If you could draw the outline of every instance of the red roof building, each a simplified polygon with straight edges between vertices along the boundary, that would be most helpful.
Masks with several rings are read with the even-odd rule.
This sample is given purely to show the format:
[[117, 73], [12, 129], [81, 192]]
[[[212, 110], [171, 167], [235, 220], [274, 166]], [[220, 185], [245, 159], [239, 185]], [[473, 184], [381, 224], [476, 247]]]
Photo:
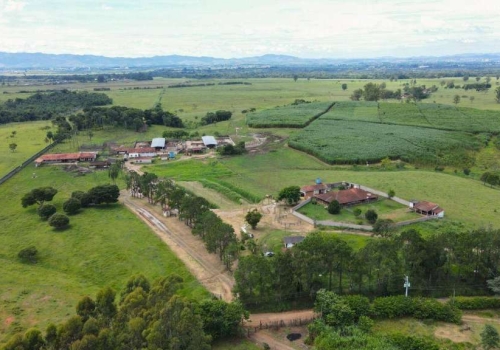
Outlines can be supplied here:
[[418, 202], [411, 202], [411, 209], [412, 207], [415, 212], [425, 215], [429, 216], [433, 216], [444, 217], [444, 209], [440, 208], [438, 204], [426, 201], [420, 201]]
[[327, 193], [315, 195], [314, 196], [317, 200], [327, 205], [336, 200], [343, 206], [348, 206], [363, 203], [374, 201], [378, 199], [377, 195], [371, 193], [358, 188], [353, 188], [349, 189], [329, 192]]
[[93, 152], [80, 152], [76, 153], [52, 154], [46, 154], [41, 156], [35, 160], [36, 167], [44, 163], [63, 163], [67, 162], [90, 161], [94, 161], [97, 157], [97, 153]]
[[300, 191], [302, 196], [303, 197], [307, 198], [320, 194], [324, 194], [328, 191], [328, 187], [324, 184], [318, 184], [314, 185], [309, 185], [301, 187]]

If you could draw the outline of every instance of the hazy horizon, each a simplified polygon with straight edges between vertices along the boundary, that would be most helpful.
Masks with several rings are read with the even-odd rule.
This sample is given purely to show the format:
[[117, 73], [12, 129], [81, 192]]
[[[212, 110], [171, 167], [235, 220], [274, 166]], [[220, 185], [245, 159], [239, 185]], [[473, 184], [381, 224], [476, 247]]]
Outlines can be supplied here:
[[154, 0], [142, 3], [127, 0], [87, 1], [70, 3], [59, 0], [0, 0], [0, 52], [95, 55], [113, 57], [145, 57], [171, 55], [204, 56], [223, 58], [240, 58], [267, 54], [288, 55], [304, 58], [372, 58], [388, 56], [399, 58], [418, 56], [442, 56], [472, 53], [486, 54], [500, 52], [500, 4], [493, 0], [477, 0], [472, 3], [462, 0], [424, 0], [417, 2], [402, 0], [355, 1], [345, 4], [341, 0], [275, 1], [254, 0], [251, 5], [225, 0]]

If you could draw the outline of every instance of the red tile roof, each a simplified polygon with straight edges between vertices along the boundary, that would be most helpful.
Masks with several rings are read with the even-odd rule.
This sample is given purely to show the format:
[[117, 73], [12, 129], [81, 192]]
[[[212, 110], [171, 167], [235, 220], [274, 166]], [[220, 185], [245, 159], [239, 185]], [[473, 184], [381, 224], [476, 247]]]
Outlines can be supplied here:
[[316, 195], [315, 197], [324, 201], [325, 202], [330, 203], [334, 200], [336, 200], [342, 205], [346, 205], [352, 203], [363, 201], [367, 199], [376, 199], [379, 197], [371, 193], [358, 188], [351, 188], [351, 189], [335, 191], [329, 192], [324, 194]]
[[301, 189], [301, 191], [306, 192], [312, 192], [316, 190], [326, 189], [327, 188], [326, 185], [322, 184], [316, 184], [318, 185], [313, 185], [303, 186]]
[[426, 201], [421, 201], [414, 205], [414, 208], [419, 210], [422, 211], [428, 212], [432, 211], [436, 211], [436, 213], [438, 209], [440, 209], [438, 205], [434, 203]]
[[90, 152], [81, 152], [77, 153], [73, 153], [55, 154], [46, 154], [41, 156], [35, 160], [35, 162], [40, 163], [46, 161], [65, 161], [76, 160], [74, 161], [84, 158], [90, 158], [95, 159], [96, 157], [96, 153]]
[[156, 151], [156, 149], [152, 147], [133, 148], [127, 147], [118, 147], [113, 149], [116, 152], [124, 152], [128, 154], [131, 153], [155, 153]]

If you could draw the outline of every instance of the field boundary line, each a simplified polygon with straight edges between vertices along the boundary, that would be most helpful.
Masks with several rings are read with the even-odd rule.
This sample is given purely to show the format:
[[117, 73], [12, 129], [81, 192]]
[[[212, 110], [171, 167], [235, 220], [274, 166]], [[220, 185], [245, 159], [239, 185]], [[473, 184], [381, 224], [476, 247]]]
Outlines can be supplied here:
[[57, 142], [53, 142], [26, 160], [19, 166], [12, 170], [2, 177], [0, 179], [0, 185], [4, 183], [27, 166], [28, 165], [34, 160], [52, 148], [57, 144]]

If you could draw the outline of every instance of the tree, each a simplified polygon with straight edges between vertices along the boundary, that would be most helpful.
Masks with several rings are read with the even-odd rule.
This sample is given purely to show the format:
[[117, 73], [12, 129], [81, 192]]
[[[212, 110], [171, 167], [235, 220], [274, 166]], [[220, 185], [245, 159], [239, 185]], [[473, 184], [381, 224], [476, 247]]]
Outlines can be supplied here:
[[395, 195], [395, 191], [392, 189], [391, 188], [388, 192], [388, 196], [389, 198], [393, 198]]
[[37, 329], [30, 329], [24, 333], [23, 339], [24, 349], [29, 350], [39, 350], [44, 349], [45, 343], [41, 332]]
[[18, 258], [24, 263], [36, 263], [37, 261], [37, 256], [38, 252], [36, 248], [37, 247], [31, 246], [21, 250], [18, 254]]
[[497, 87], [495, 90], [495, 101], [498, 103], [500, 103], [500, 87]]
[[469, 99], [472, 104], [475, 99], [475, 97], [474, 96], [470, 96]]
[[341, 210], [341, 206], [339, 202], [336, 200], [332, 200], [334, 201], [330, 202], [327, 209], [329, 213], [334, 215], [339, 214]]
[[206, 334], [210, 335], [213, 340], [237, 336], [239, 332], [239, 327], [243, 319], [248, 319], [248, 313], [239, 302], [228, 303], [221, 300], [207, 300], [200, 303], [199, 308], [199, 313], [203, 321], [203, 328]]
[[17, 144], [15, 143], [10, 143], [9, 146], [9, 150], [10, 148], [11, 152], [14, 152], [16, 150], [17, 146]]
[[87, 134], [89, 138], [89, 141], [91, 141], [93, 136], [94, 136], [94, 132], [93, 134], [92, 130], [89, 130]]
[[481, 335], [481, 344], [483, 348], [487, 350], [491, 349], [495, 349], [499, 347], [500, 343], [500, 337], [498, 331], [492, 325], [488, 324], [486, 324], [483, 330], [480, 335]]
[[373, 228], [374, 235], [379, 235], [382, 237], [390, 237], [390, 235], [393, 230], [393, 224], [394, 224], [393, 220], [389, 219], [381, 219], [376, 221], [373, 227]]
[[91, 203], [92, 205], [92, 199], [90, 195], [89, 194], [82, 191], [75, 191], [71, 193], [71, 198], [74, 198], [80, 201], [81, 207], [84, 208], [88, 207]]
[[469, 80], [469, 76], [468, 75], [464, 75], [463, 77], [463, 81], [465, 82]]
[[380, 99], [381, 95], [381, 90], [382, 90], [378, 84], [370, 83], [366, 84], [365, 83], [363, 95], [365, 101], [377, 101]]
[[90, 189], [88, 193], [91, 198], [93, 204], [102, 204], [117, 203], [120, 193], [118, 186], [114, 185], [100, 185]]
[[54, 214], [57, 212], [55, 211], [57, 211], [55, 206], [51, 204], [45, 204], [38, 207], [37, 212], [40, 217], [42, 220], [46, 220]]
[[81, 208], [82, 206], [80, 200], [76, 199], [78, 198], [69, 198], [68, 200], [64, 202], [63, 207], [64, 212], [69, 215], [73, 215], [77, 213]]
[[49, 225], [55, 228], [56, 229], [61, 229], [66, 228], [69, 224], [70, 220], [69, 219], [66, 215], [57, 213], [52, 215], [49, 219]]
[[292, 205], [296, 203], [300, 200], [300, 187], [296, 186], [290, 186], [282, 189], [279, 193], [277, 198], [279, 201], [284, 200], [288, 205]]
[[363, 95], [363, 90], [361, 89], [357, 89], [355, 90], [354, 90], [350, 97], [351, 100], [355, 101], [359, 101]]
[[106, 321], [109, 322], [115, 315], [117, 310], [115, 302], [116, 292], [109, 287], [105, 287], [99, 291], [96, 297], [96, 313]]
[[494, 292], [496, 294], [500, 294], [500, 276], [499, 276], [492, 279], [488, 280], [487, 281], [488, 288]]
[[112, 181], [114, 185], [115, 183], [115, 181], [118, 177], [121, 171], [121, 167], [120, 164], [116, 163], [115, 163], [111, 165], [108, 170], [108, 176]]
[[354, 312], [345, 301], [345, 300], [333, 292], [322, 289], [317, 292], [314, 308], [315, 312], [321, 313], [321, 317], [325, 322], [326, 324], [336, 328], [342, 329], [354, 324], [355, 313]]
[[341, 86], [343, 91], [347, 90], [348, 87], [346, 83], [343, 83]]
[[21, 200], [23, 208], [36, 204], [40, 206], [44, 204], [45, 201], [52, 201], [53, 197], [57, 194], [57, 190], [51, 187], [40, 187], [33, 190], [23, 196]]
[[95, 316], [96, 309], [96, 305], [94, 301], [88, 296], [84, 296], [78, 303], [76, 307], [76, 311], [79, 316], [81, 317], [83, 322], [85, 322], [90, 318]]
[[46, 135], [46, 137], [51, 143], [54, 139], [54, 135], [52, 131], [48, 131]]
[[375, 211], [375, 210], [370, 209], [365, 212], [365, 217], [367, 221], [371, 224], [373, 224], [377, 221], [378, 215]]
[[480, 179], [483, 183], [484, 185], [488, 184], [492, 187], [498, 185], [500, 182], [500, 177], [496, 174], [490, 172], [487, 172], [483, 173]]
[[458, 94], [454, 96], [453, 98], [453, 102], [456, 106], [457, 105], [459, 104], [461, 99], [459, 95]]
[[262, 217], [262, 215], [257, 209], [253, 209], [246, 214], [245, 219], [248, 224], [253, 228], [251, 229], [255, 229], [257, 225], [260, 221]]
[[296, 74], [294, 74], [293, 77], [294, 82], [296, 82], [298, 79], [298, 75]]

